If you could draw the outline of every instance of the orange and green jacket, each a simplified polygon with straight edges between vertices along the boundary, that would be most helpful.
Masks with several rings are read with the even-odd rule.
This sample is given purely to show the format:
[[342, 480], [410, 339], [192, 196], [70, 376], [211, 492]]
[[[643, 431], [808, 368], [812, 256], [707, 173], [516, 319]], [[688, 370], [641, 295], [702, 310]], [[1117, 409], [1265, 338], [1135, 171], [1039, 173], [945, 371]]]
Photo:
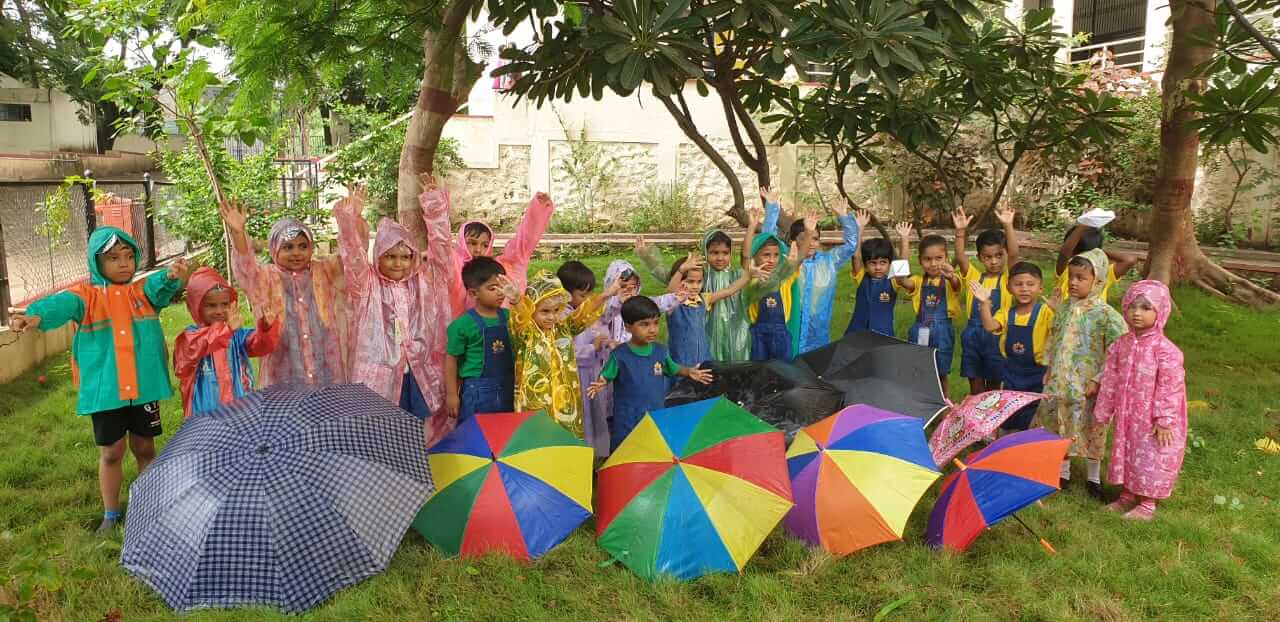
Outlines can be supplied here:
[[88, 249], [89, 283], [74, 286], [36, 301], [28, 307], [27, 315], [40, 317], [40, 330], [56, 329], [70, 321], [78, 324], [72, 346], [73, 360], [73, 377], [79, 389], [77, 414], [85, 415], [169, 398], [172, 394], [169, 378], [165, 340], [157, 312], [168, 305], [181, 286], [181, 281], [169, 278], [165, 272], [158, 272], [143, 280], [125, 284], [109, 283], [99, 271], [95, 256], [115, 237], [134, 248], [136, 258], [140, 249], [135, 240], [122, 230], [112, 227], [99, 227], [89, 238]]

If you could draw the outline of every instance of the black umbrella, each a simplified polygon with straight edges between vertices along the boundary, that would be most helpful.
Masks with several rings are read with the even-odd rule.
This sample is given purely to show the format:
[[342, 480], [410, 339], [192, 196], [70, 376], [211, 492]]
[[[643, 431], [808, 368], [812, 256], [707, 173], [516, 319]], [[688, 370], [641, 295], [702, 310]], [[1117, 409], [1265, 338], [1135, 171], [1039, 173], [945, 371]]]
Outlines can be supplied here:
[[803, 354], [796, 359], [796, 364], [815, 374], [821, 380], [834, 386], [842, 393], [845, 404], [864, 403], [889, 411], [930, 420], [947, 406], [938, 377], [934, 350], [873, 332], [857, 332], [816, 350]]
[[843, 394], [834, 387], [822, 381], [804, 367], [781, 361], [756, 362], [712, 363], [714, 382], [705, 386], [683, 378], [667, 396], [666, 407], [722, 396], [734, 402], [761, 419], [782, 430], [789, 441], [797, 430], [831, 415], [843, 406]]

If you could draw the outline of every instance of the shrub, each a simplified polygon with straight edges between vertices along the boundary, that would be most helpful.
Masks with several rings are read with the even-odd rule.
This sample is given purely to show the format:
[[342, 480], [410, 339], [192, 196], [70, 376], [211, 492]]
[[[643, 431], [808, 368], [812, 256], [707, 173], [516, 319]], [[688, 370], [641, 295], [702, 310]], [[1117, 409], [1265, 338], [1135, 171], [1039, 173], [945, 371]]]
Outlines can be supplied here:
[[650, 184], [642, 190], [638, 203], [630, 211], [630, 230], [638, 233], [695, 231], [700, 229], [699, 222], [692, 217], [693, 205], [693, 196], [687, 185], [681, 182]]

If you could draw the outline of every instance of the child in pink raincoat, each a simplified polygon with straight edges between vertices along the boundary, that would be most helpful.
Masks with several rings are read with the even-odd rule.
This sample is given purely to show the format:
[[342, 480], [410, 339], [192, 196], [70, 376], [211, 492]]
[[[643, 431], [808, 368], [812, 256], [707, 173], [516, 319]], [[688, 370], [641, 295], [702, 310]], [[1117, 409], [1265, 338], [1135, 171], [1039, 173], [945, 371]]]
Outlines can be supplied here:
[[447, 191], [426, 180], [419, 198], [428, 240], [426, 252], [420, 253], [411, 240], [407, 228], [386, 217], [379, 224], [373, 247], [373, 261], [368, 260], [368, 229], [361, 215], [365, 199], [362, 189], [337, 204], [334, 211], [338, 229], [339, 254], [343, 262], [351, 315], [351, 381], [363, 384], [427, 423], [427, 443], [432, 444], [453, 429], [453, 419], [439, 413], [443, 400], [443, 365], [450, 310], [446, 297], [437, 294], [447, 287], [453, 268], [449, 242]]
[[1109, 348], [1093, 413], [1096, 421], [1105, 424], [1114, 419], [1115, 425], [1108, 481], [1123, 486], [1122, 496], [1105, 508], [1110, 511], [1123, 513], [1127, 519], [1152, 520], [1157, 500], [1170, 497], [1183, 461], [1187, 432], [1187, 408], [1183, 354], [1163, 333], [1172, 308], [1171, 294], [1164, 282], [1145, 280], [1132, 285], [1123, 298], [1123, 313], [1130, 330]]
[[[496, 258], [502, 264], [508, 278], [517, 291], [523, 292], [526, 286], [528, 266], [534, 252], [549, 223], [555, 208], [554, 204], [547, 194], [539, 192], [531, 199], [523, 218], [514, 235], [504, 247], [502, 255]], [[474, 306], [476, 302], [466, 293], [466, 289], [462, 284], [461, 270], [474, 256], [492, 256], [493, 242], [493, 229], [482, 221], [466, 221], [459, 227], [454, 251], [454, 266], [450, 296], [453, 315], [458, 316]]]

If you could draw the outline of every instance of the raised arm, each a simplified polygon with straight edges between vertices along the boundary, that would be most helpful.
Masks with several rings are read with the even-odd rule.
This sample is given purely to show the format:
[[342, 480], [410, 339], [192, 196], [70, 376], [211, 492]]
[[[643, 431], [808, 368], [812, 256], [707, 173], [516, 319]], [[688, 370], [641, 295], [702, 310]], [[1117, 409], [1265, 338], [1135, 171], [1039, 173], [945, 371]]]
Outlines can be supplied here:
[[[431, 282], [434, 286], [443, 289], [453, 282], [451, 276], [456, 268], [454, 254], [451, 250], [450, 211], [450, 196], [447, 189], [437, 184], [434, 176], [424, 173], [421, 177], [421, 185], [425, 190], [418, 196], [427, 237], [427, 246], [422, 253], [423, 265], [432, 277]], [[465, 292], [460, 293], [465, 298]]]
[[[910, 253], [910, 245], [909, 241], [913, 230], [912, 224], [905, 222], [901, 222], [895, 225], [895, 230], [899, 237], [900, 243], [900, 249], [899, 258], [903, 260], [907, 260]], [[907, 276], [895, 277], [895, 282], [905, 291], [909, 294], [913, 294], [916, 288], [914, 280]]]
[[1115, 275], [1117, 279], [1123, 278], [1131, 270], [1136, 266], [1140, 259], [1137, 255], [1112, 251], [1104, 251], [1107, 256]]
[[744, 231], [743, 238], [740, 244], [740, 266], [744, 272], [748, 272], [752, 262], [751, 246], [756, 234], [756, 230], [760, 228], [760, 214], [755, 207], [747, 209], [748, 221], [748, 225]]
[[265, 267], [259, 263], [255, 255], [252, 242], [246, 230], [247, 209], [240, 203], [219, 203], [220, 214], [227, 228], [227, 232], [232, 244], [229, 260], [230, 267], [237, 286], [244, 291], [255, 313], [261, 316], [271, 313], [268, 307]]
[[179, 378], [191, 376], [197, 371], [200, 361], [211, 352], [226, 348], [230, 343], [234, 332], [226, 322], [220, 322], [215, 324], [198, 328], [194, 330], [184, 330], [177, 337], [174, 344], [173, 355], [174, 374]]
[[776, 192], [770, 191], [768, 187], [761, 187], [761, 195], [765, 202], [764, 218], [761, 227], [761, 233], [776, 233], [777, 231], [781, 208], [780, 203], [780, 193]]
[[659, 282], [667, 282], [673, 275], [669, 274], [663, 264], [661, 253], [657, 248], [649, 244], [643, 236], [637, 236], [634, 245], [634, 249], [636, 256], [640, 259], [641, 263], [653, 278]]
[[1062, 274], [1066, 269], [1067, 263], [1073, 255], [1075, 249], [1086, 230], [1086, 225], [1076, 224], [1069, 232], [1059, 249], [1056, 264], [1055, 270], [1057, 274]]
[[614, 280], [610, 287], [600, 294], [588, 297], [566, 320], [569, 324], [571, 333], [576, 336], [584, 332], [600, 320], [604, 313], [607, 301], [613, 298], [620, 289], [621, 284], [620, 280]]
[[[855, 213], [855, 220], [858, 226], [858, 237], [856, 246], [860, 248], [863, 242], [864, 233], [871, 219], [871, 214], [869, 210], [865, 209], [858, 209]], [[860, 253], [854, 253], [852, 259], [852, 274], [856, 275], [864, 271], [864, 267]]]
[[1003, 330], [1003, 325], [992, 316], [991, 301], [991, 290], [981, 285], [980, 281], [969, 281], [969, 287], [975, 299], [979, 301], [980, 316], [984, 330], [991, 333], [998, 334]]
[[832, 210], [836, 215], [842, 231], [842, 244], [831, 251], [834, 265], [838, 268], [848, 262], [856, 255], [860, 237], [860, 228], [854, 217], [850, 215], [847, 208], [844, 204], [837, 202], [832, 205]]
[[703, 294], [704, 305], [709, 308], [719, 301], [734, 295], [743, 289], [752, 280], [754, 270], [750, 268], [742, 270], [741, 276], [726, 287], [718, 291]]
[[967, 229], [971, 219], [962, 208], [958, 208], [952, 212], [952, 218], [955, 231], [955, 251], [953, 257], [952, 263], [959, 272], [963, 273], [967, 272], [966, 268], [968, 264], [967, 247]]
[[1006, 201], [996, 210], [995, 215], [997, 219], [1001, 224], [1005, 234], [1006, 240], [1007, 257], [1006, 266], [1011, 266], [1019, 260], [1019, 251], [1020, 249], [1014, 224], [1016, 213]]
[[274, 318], [259, 318], [255, 328], [247, 337], [245, 343], [247, 354], [251, 357], [261, 357], [272, 353], [277, 346], [282, 333], [283, 323], [278, 316]]
[[798, 246], [794, 244], [790, 246], [786, 260], [778, 263], [764, 280], [758, 279], [759, 273], [753, 270], [749, 271], [753, 280], [744, 288], [743, 301], [748, 307], [757, 303], [768, 294], [780, 288], [782, 283], [795, 272], [800, 262]]
[[351, 188], [348, 195], [335, 204], [333, 213], [338, 232], [338, 253], [341, 260], [348, 293], [354, 297], [361, 297], [368, 291], [374, 277], [373, 268], [368, 258], [369, 227], [361, 214], [364, 205], [363, 190]]
[[529, 204], [524, 217], [513, 236], [504, 247], [502, 256], [509, 264], [520, 270], [527, 270], [527, 266], [549, 223], [555, 208], [554, 204], [549, 196], [545, 193], [540, 192], [535, 194]]

